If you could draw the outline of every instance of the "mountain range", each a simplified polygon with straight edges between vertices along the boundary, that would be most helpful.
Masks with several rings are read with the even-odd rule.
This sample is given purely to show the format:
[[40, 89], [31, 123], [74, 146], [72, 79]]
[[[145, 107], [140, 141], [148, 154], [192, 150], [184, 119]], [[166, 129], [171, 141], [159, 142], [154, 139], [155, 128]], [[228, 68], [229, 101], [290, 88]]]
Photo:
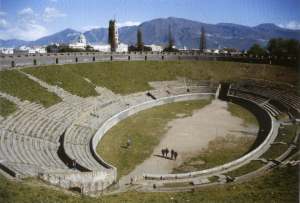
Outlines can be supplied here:
[[[265, 46], [271, 38], [290, 38], [300, 40], [300, 30], [292, 30], [279, 27], [274, 24], [267, 23], [252, 27], [229, 23], [209, 24], [181, 18], [170, 17], [168, 18], [161, 18], [155, 19], [141, 23], [139, 26], [131, 26], [119, 28], [119, 38], [122, 43], [131, 44], [136, 44], [136, 33], [138, 28], [140, 28], [143, 34], [143, 39], [145, 44], [151, 44], [166, 45], [168, 41], [168, 33], [170, 28], [177, 47], [198, 48], [201, 29], [203, 26], [206, 34], [207, 48], [237, 48], [241, 50], [247, 49], [255, 43]], [[53, 43], [70, 43], [76, 41], [81, 32], [69, 28], [48, 36], [43, 37], [34, 41], [26, 41], [14, 39], [10, 40], [0, 40], [0, 47], [17, 47], [23, 45], [31, 46], [38, 45], [45, 45]], [[87, 31], [83, 33], [90, 44], [106, 44], [108, 33], [107, 28], [98, 28]]]

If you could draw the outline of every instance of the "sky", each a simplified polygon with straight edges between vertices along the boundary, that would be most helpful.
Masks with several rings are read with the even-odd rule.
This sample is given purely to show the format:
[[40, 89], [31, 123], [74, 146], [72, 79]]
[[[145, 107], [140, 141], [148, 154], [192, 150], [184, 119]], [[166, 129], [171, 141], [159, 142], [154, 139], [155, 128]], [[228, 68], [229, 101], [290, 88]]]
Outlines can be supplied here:
[[292, 29], [300, 29], [300, 0], [0, 0], [0, 39], [12, 39], [35, 40], [41, 37], [49, 35], [67, 28], [71, 28], [82, 32], [94, 28], [103, 27], [107, 27], [109, 19], [115, 18], [120, 26], [137, 25], [145, 21], [157, 18], [174, 17], [184, 18], [207, 23], [232, 23], [253, 26], [263, 23], [273, 23], [281, 27]]

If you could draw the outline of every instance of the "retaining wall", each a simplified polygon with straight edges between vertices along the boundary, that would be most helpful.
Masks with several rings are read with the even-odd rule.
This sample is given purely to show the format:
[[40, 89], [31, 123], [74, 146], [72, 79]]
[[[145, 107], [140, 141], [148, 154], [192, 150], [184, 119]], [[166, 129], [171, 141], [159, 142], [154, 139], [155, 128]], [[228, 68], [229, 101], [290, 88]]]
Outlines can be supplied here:
[[[159, 61], [194, 60], [199, 60], [222, 61], [234, 61], [238, 62], [259, 63], [271, 63], [270, 58], [264, 57], [251, 57], [244, 55], [231, 56], [229, 55], [206, 55], [195, 53], [184, 53], [180, 52], [176, 53], [158, 53], [154, 52], [132, 53], [111, 53], [89, 52], [77, 52], [73, 53], [38, 54], [34, 54], [8, 55], [0, 55], [0, 70], [10, 69], [16, 67], [27, 67], [43, 65], [60, 64], [65, 64], [84, 63], [106, 61]], [[272, 58], [272, 63], [278, 64], [287, 63], [296, 64], [295, 59], [291, 59], [283, 61], [283, 62], [276, 58]]]

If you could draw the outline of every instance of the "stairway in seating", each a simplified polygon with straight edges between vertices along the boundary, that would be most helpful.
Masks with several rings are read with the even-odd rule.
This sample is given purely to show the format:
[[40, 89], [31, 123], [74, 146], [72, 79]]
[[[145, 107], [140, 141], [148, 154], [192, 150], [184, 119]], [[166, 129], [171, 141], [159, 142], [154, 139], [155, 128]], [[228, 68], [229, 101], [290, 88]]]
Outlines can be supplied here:
[[227, 96], [230, 86], [230, 84], [228, 83], [222, 82], [221, 85], [221, 87], [219, 91], [219, 99], [226, 101], [227, 100]]

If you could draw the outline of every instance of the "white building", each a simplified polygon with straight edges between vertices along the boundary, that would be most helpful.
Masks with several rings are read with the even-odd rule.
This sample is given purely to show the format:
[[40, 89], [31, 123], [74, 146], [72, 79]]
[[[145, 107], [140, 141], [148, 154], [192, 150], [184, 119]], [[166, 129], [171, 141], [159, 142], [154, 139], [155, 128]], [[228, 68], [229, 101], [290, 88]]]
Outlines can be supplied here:
[[151, 47], [152, 51], [155, 52], [162, 52], [163, 51], [163, 47], [158, 45], [153, 44], [149, 45], [146, 45], [144, 46]]
[[87, 45], [87, 41], [84, 35], [82, 34], [80, 34], [80, 35], [76, 42], [69, 44], [70, 49], [71, 48], [78, 49], [83, 49], [83, 50], [85, 49]]
[[34, 46], [32, 47], [28, 47], [24, 45], [22, 46], [21, 46], [13, 51], [17, 53], [32, 54], [38, 54], [36, 53], [44, 54], [48, 52], [46, 50], [45, 47]]
[[14, 53], [13, 48], [0, 48], [0, 53], [3, 54], [13, 54]]
[[119, 43], [117, 47], [116, 52], [128, 52], [128, 45], [123, 43]]
[[206, 49], [205, 48], [204, 53], [212, 53], [212, 50], [210, 49]]
[[[103, 44], [99, 45], [89, 45], [93, 47], [93, 49], [101, 52], [111, 52], [111, 48], [109, 44]], [[116, 51], [117, 52], [128, 52], [128, 45], [123, 43], [119, 43], [121, 44], [118, 44]]]
[[220, 52], [220, 50], [218, 49], [216, 49], [214, 50], [213, 51], [214, 54], [219, 54]]
[[96, 50], [102, 52], [110, 52], [111, 50], [110, 45], [108, 44], [104, 44], [102, 45], [91, 45], [95, 51]]
[[38, 53], [43, 54], [47, 53], [46, 49], [44, 48], [46, 47], [31, 47], [28, 49], [28, 53], [30, 54], [34, 54]]

